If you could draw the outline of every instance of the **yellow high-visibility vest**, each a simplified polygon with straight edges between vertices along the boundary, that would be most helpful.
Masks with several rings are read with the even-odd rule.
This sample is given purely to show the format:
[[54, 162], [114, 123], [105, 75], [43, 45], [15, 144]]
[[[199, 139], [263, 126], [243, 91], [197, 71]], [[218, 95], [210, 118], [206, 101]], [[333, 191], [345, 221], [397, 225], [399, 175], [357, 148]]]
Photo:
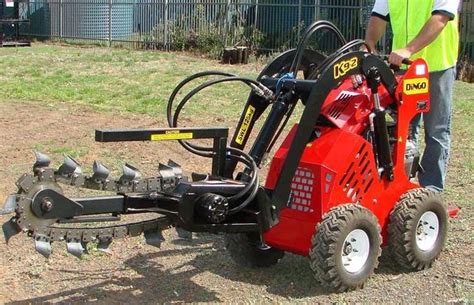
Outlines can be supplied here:
[[[433, 4], [434, 0], [388, 0], [391, 27], [394, 34], [392, 46], [392, 50], [403, 48], [412, 40], [414, 39], [423, 27], [427, 20], [431, 17]], [[458, 55], [459, 43], [458, 20], [458, 13], [455, 18], [449, 22], [436, 39], [429, 45], [417, 53], [412, 55], [411, 59], [422, 58], [427, 62], [430, 72], [445, 70], [456, 65]]]

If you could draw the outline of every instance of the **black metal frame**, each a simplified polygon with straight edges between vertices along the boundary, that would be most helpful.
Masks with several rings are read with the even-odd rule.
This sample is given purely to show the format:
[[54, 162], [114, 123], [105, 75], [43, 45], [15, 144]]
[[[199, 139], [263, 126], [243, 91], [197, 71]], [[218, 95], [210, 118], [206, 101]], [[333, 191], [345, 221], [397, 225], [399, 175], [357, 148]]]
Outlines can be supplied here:
[[213, 128], [166, 128], [144, 129], [122, 129], [100, 130], [96, 130], [95, 135], [95, 140], [98, 142], [112, 142], [135, 141], [152, 141], [192, 139], [213, 139], [213, 152], [214, 154], [212, 158], [212, 174], [218, 176], [224, 176], [224, 174], [227, 148], [228, 128], [220, 127]]

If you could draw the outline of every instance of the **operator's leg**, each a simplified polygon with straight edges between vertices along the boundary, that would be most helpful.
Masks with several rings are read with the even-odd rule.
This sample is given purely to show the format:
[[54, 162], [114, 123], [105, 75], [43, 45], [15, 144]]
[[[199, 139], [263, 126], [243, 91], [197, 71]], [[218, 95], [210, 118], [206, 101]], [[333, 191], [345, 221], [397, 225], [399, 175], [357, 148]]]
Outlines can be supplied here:
[[419, 147], [419, 132], [422, 115], [421, 113], [418, 113], [412, 120], [410, 124], [409, 130], [408, 139], [414, 142], [415, 143], [416, 147]]
[[430, 73], [430, 111], [423, 114], [424, 127], [425, 133], [425, 143], [426, 145], [421, 162], [424, 172], [419, 174], [419, 181], [422, 186], [430, 188], [437, 191], [442, 191], [444, 187], [451, 139], [451, 124], [452, 104], [453, 88], [455, 77], [455, 68], [451, 68], [446, 70], [437, 72]]

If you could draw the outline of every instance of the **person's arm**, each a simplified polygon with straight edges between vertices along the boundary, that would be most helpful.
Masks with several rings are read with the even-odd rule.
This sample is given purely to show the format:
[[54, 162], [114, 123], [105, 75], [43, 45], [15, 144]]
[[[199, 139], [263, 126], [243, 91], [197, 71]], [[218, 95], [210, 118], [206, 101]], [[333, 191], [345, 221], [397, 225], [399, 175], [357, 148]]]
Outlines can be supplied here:
[[366, 32], [365, 41], [370, 48], [372, 52], [376, 52], [375, 46], [378, 41], [383, 35], [385, 32], [387, 24], [389, 20], [389, 11], [388, 0], [376, 0], [368, 23]]
[[398, 66], [402, 65], [403, 59], [408, 58], [433, 42], [436, 38], [441, 32], [450, 20], [448, 16], [440, 14], [435, 14], [430, 17], [416, 37], [411, 41], [408, 44], [405, 48], [398, 49], [391, 52], [388, 59], [390, 63]]
[[383, 35], [384, 34], [386, 29], [387, 21], [375, 15], [372, 15], [369, 20], [369, 22], [367, 28], [365, 40], [367, 44], [370, 48], [372, 52], [375, 52], [376, 50], [375, 46], [378, 41]]

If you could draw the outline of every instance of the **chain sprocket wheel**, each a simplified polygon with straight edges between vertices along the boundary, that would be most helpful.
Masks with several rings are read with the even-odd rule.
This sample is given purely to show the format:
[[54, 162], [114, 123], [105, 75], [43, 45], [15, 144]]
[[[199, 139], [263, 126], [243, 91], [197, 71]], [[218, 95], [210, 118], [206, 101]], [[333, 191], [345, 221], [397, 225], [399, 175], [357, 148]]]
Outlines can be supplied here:
[[17, 204], [17, 223], [23, 230], [34, 231], [39, 229], [48, 227], [57, 222], [57, 219], [48, 219], [40, 218], [36, 216], [32, 209], [32, 205], [33, 199], [37, 193], [43, 190], [48, 189], [54, 190], [60, 194], [64, 194], [62, 188], [56, 183], [52, 181], [40, 181], [32, 186], [28, 192], [20, 188], [19, 195], [19, 200]]
[[29, 175], [23, 175], [19, 180], [17, 184], [19, 188], [17, 195], [16, 215], [12, 218], [11, 222], [16, 223], [20, 230], [25, 232], [35, 240], [36, 251], [48, 258], [51, 253], [51, 242], [56, 241], [67, 241], [67, 251], [79, 258], [87, 249], [86, 244], [89, 242], [97, 242], [99, 250], [108, 252], [108, 247], [114, 238], [122, 238], [128, 236], [137, 236], [144, 233], [147, 243], [159, 247], [163, 239], [161, 231], [172, 226], [171, 221], [165, 216], [159, 216], [150, 220], [115, 225], [92, 227], [68, 227], [60, 226], [57, 219], [48, 219], [39, 217], [33, 212], [32, 204], [37, 193], [47, 189], [53, 190], [63, 195], [63, 190], [52, 175], [33, 176]]

